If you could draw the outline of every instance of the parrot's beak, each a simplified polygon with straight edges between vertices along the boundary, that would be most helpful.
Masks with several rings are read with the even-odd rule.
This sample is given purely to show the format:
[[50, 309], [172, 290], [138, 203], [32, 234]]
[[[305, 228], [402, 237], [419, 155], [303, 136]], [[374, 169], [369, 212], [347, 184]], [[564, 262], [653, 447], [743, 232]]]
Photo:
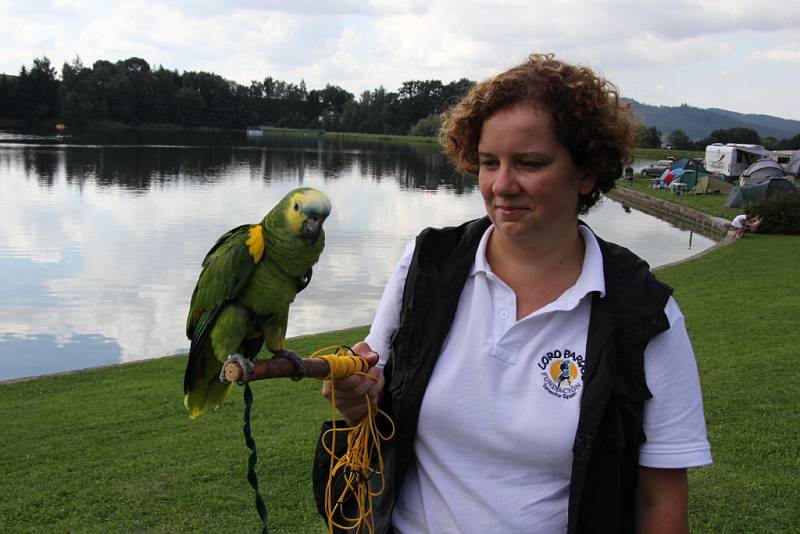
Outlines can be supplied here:
[[323, 223], [326, 218], [315, 215], [309, 215], [303, 223], [302, 235], [304, 239], [311, 244], [315, 244], [321, 235]]

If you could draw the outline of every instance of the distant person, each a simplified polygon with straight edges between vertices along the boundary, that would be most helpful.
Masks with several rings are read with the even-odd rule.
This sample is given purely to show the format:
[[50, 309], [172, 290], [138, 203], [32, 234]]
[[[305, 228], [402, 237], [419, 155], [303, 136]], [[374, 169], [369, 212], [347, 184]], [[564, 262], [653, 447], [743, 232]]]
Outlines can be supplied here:
[[749, 228], [751, 232], [756, 232], [758, 228], [762, 222], [762, 218], [760, 215], [756, 214], [753, 219], [749, 222]]
[[751, 218], [745, 214], [741, 214], [733, 218], [732, 225], [735, 230], [734, 238], [739, 238], [744, 237], [746, 231], [756, 232], [762, 222], [762, 218], [758, 214]]
[[733, 219], [731, 224], [735, 231], [734, 238], [737, 239], [743, 237], [747, 218], [747, 214], [740, 214]]

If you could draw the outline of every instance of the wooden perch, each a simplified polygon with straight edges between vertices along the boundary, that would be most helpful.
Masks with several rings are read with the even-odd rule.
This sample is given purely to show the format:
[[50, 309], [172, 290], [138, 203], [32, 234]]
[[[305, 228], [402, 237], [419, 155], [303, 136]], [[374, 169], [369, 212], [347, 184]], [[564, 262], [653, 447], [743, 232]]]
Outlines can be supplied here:
[[[284, 358], [275, 358], [264, 360], [257, 360], [253, 362], [255, 366], [248, 381], [276, 378], [288, 378], [296, 376], [297, 371], [292, 362]], [[329, 364], [323, 359], [319, 358], [305, 358], [304, 360], [306, 371], [305, 376], [309, 377], [322, 378], [328, 375], [330, 370]], [[239, 364], [235, 362], [226, 362], [223, 368], [224, 375], [229, 382], [238, 382], [243, 378], [244, 374]]]

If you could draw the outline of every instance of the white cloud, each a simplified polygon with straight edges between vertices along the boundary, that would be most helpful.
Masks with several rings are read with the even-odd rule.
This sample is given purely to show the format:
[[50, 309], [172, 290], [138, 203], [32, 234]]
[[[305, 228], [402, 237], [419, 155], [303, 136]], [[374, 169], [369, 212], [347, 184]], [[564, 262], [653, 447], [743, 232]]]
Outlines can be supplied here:
[[[104, 3], [99, 1], [59, 0], [51, 2], [0, 3], [0, 33], [8, 37], [0, 43], [0, 71], [13, 73], [45, 53], [57, 67], [77, 54], [90, 66], [96, 59], [120, 60], [134, 55], [177, 70], [208, 70], [243, 84], [269, 76], [294, 83], [304, 79], [309, 88], [319, 88], [328, 83], [339, 85], [356, 94], [382, 85], [392, 91], [408, 79], [439, 79], [446, 82], [463, 77], [481, 79], [524, 60], [530, 51], [550, 51], [566, 59], [594, 67], [620, 85], [626, 95], [639, 100], [659, 96], [652, 88], [654, 76], [675, 79], [734, 68], [740, 77], [760, 62], [793, 65], [800, 51], [795, 35], [800, 13], [800, 2], [735, 0], [723, 4], [710, 0], [687, 0], [642, 2], [631, 0], [506, 1], [450, 0], [345, 0], [322, 2], [299, 0], [290, 3], [277, 0], [190, 1], [186, 0]], [[771, 82], [786, 89], [769, 93], [769, 106], [736, 110], [799, 118], [792, 89], [800, 84], [800, 74], [789, 68], [771, 74]], [[740, 102], [728, 91], [716, 91], [719, 107]], [[690, 91], [678, 96], [689, 104], [697, 104]], [[649, 104], [668, 104], [669, 93]], [[754, 102], [768, 101], [755, 95]]]
[[800, 64], [800, 45], [785, 45], [762, 51], [755, 51], [748, 56], [748, 59], [752, 61], [765, 61], [775, 63], [780, 63], [796, 66]]

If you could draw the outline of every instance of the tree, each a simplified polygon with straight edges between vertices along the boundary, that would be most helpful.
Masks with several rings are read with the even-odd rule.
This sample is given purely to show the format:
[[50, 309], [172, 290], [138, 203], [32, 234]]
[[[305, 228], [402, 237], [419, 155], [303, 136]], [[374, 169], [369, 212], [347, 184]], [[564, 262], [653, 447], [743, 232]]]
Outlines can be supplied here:
[[761, 144], [761, 138], [757, 131], [751, 128], [737, 127], [739, 128], [721, 129], [713, 130], [710, 135], [706, 138], [706, 144], [723, 143]]
[[343, 111], [345, 106], [348, 102], [353, 100], [353, 95], [340, 87], [328, 84], [323, 90], [312, 90], [308, 92], [306, 101], [305, 114], [310, 123], [328, 130], [336, 131], [340, 129]]
[[177, 70], [170, 70], [160, 67], [152, 73], [153, 77], [152, 85], [154, 93], [154, 98], [152, 111], [155, 122], [173, 122], [173, 111], [175, 108], [175, 100], [177, 93], [182, 86], [181, 77]]
[[92, 71], [84, 66], [79, 56], [76, 56], [71, 63], [63, 63], [61, 74], [62, 80], [60, 88], [61, 117], [68, 127], [75, 127], [79, 128], [87, 125], [91, 118], [96, 97], [92, 81]]
[[19, 77], [5, 74], [0, 74], [0, 117], [12, 117], [17, 118], [22, 116], [23, 107], [18, 100], [20, 95], [18, 89]]
[[437, 136], [441, 125], [442, 119], [441, 114], [433, 113], [419, 120], [409, 131], [409, 135], [416, 136], [426, 136], [430, 137]]
[[397, 117], [399, 130], [405, 132], [419, 120], [432, 114], [443, 112], [443, 84], [437, 80], [412, 80], [403, 83], [397, 94]]
[[175, 117], [178, 123], [185, 126], [197, 126], [200, 122], [206, 107], [206, 103], [199, 90], [187, 87], [183, 87], [177, 91], [174, 99], [175, 105]]
[[783, 150], [795, 150], [800, 149], [800, 133], [790, 138], [780, 141], [777, 148]]
[[[208, 72], [180, 72], [162, 67], [152, 68], [144, 58], [135, 57], [113, 62], [99, 59], [88, 69], [77, 56], [73, 60], [62, 65], [60, 80], [47, 57], [35, 58], [31, 67], [22, 66], [18, 75], [0, 75], [0, 116], [35, 120], [60, 118], [71, 127], [86, 125], [92, 120], [109, 120], [134, 125], [151, 122], [178, 124], [188, 126], [242, 127], [253, 124], [268, 124], [375, 133], [435, 135], [440, 119], [439, 114], [459, 100], [475, 83], [465, 78], [445, 84], [438, 80], [412, 80], [403, 82], [398, 92], [390, 92], [382, 87], [363, 92], [359, 98], [338, 86], [327, 84], [323, 89], [309, 90], [303, 80], [296, 84], [268, 77], [245, 86]], [[643, 128], [645, 142], [658, 147], [660, 131]]]
[[476, 83], [466, 78], [461, 78], [460, 80], [448, 83], [444, 86], [442, 91], [443, 103], [445, 110], [459, 101]]
[[772, 136], [768, 136], [763, 138], [761, 144], [768, 150], [779, 150], [781, 142], [776, 138]]
[[644, 148], [660, 148], [662, 143], [661, 142], [662, 132], [657, 127], [653, 126], [648, 128], [643, 124], [639, 124], [638, 127], [639, 147]]
[[668, 145], [677, 150], [690, 150], [694, 148], [694, 143], [684, 130], [680, 129], [676, 129], [667, 138]]
[[115, 66], [111, 62], [104, 60], [98, 60], [93, 64], [91, 77], [95, 95], [94, 110], [93, 114], [96, 118], [105, 119], [112, 119], [111, 105], [112, 95], [111, 83], [115, 75]]
[[357, 132], [361, 131], [361, 106], [357, 101], [351, 100], [346, 103], [343, 108], [340, 124], [343, 131], [352, 132]]
[[155, 120], [153, 111], [155, 106], [156, 94], [154, 87], [154, 77], [147, 61], [137, 57], [131, 57], [116, 64], [118, 73], [126, 80], [126, 87], [130, 91], [132, 100], [130, 108], [131, 112], [130, 123], [137, 124], [144, 122], [151, 122]]
[[59, 83], [56, 77], [56, 70], [52, 67], [49, 59], [44, 55], [42, 58], [34, 58], [32, 68], [28, 71], [23, 66], [20, 72], [17, 85], [17, 99], [23, 110], [23, 116], [28, 119], [35, 120], [57, 117], [59, 112]]

